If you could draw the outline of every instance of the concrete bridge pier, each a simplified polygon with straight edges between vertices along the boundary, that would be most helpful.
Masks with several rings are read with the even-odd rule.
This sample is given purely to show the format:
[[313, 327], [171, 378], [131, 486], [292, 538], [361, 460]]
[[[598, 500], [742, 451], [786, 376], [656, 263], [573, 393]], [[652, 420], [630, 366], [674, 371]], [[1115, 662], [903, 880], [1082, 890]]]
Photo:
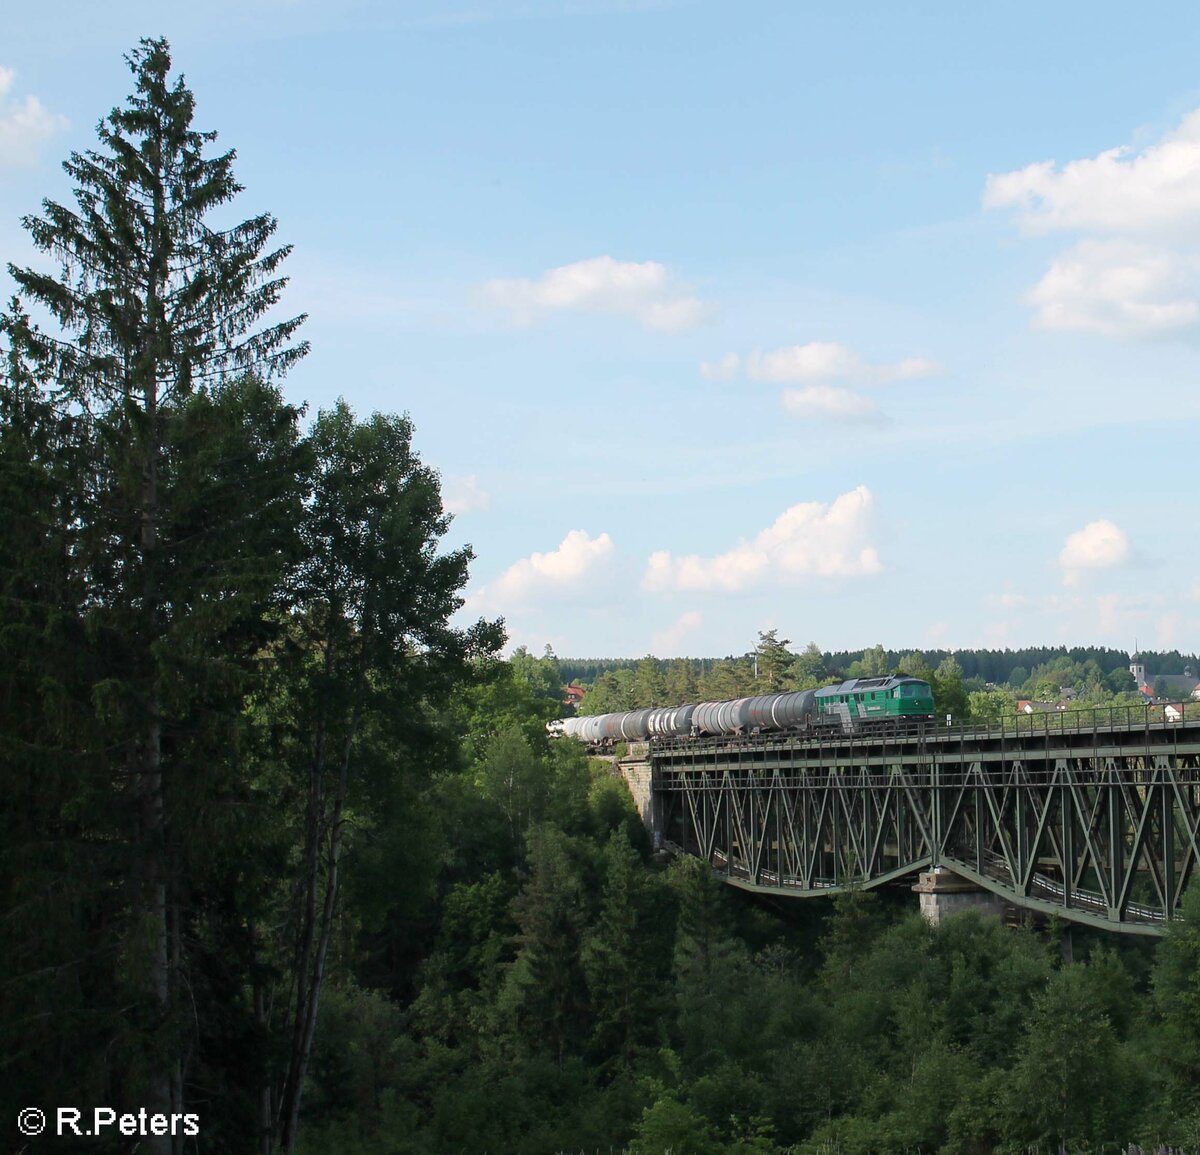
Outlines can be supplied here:
[[911, 888], [919, 895], [921, 912], [927, 922], [936, 926], [947, 918], [964, 910], [973, 909], [985, 916], [1003, 918], [1006, 902], [1000, 897], [979, 887], [976, 883], [955, 874], [946, 867], [938, 866], [919, 875], [919, 881]]

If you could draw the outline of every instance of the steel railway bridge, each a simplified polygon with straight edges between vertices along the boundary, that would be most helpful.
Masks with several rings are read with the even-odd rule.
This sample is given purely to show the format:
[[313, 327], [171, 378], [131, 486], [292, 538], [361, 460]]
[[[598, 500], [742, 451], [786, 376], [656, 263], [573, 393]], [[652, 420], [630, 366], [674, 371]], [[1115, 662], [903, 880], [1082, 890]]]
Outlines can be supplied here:
[[758, 891], [807, 897], [878, 886], [918, 872], [942, 870], [1018, 906], [1125, 933], [1160, 934], [1200, 861], [1200, 715], [1167, 722], [1160, 710], [1136, 707], [1023, 717], [987, 727], [945, 728], [930, 725], [908, 733], [769, 737], [643, 743], [626, 757], [649, 766], [649, 810], [655, 833], [685, 852], [706, 858], [730, 883]]

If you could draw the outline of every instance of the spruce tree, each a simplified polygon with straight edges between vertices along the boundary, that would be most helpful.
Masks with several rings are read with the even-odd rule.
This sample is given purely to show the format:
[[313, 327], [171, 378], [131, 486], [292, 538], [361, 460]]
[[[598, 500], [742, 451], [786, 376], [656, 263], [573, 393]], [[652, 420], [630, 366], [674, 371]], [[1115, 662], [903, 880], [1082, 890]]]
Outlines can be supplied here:
[[[58, 331], [44, 331], [31, 324], [19, 298], [0, 317], [9, 360], [9, 384], [25, 382], [70, 414], [83, 467], [74, 475], [68, 556], [87, 592], [78, 606], [95, 659], [81, 703], [96, 717], [103, 769], [93, 767], [91, 781], [108, 781], [126, 850], [119, 869], [123, 935], [115, 952], [136, 989], [128, 1019], [135, 1037], [121, 1089], [155, 1113], [182, 1110], [185, 1048], [172, 1013], [182, 995], [179, 972], [183, 964], [177, 826], [193, 814], [173, 794], [183, 750], [197, 743], [181, 740], [198, 713], [187, 687], [214, 637], [238, 632], [222, 589], [201, 597], [191, 576], [222, 572], [217, 557], [191, 569], [182, 555], [213, 539], [213, 509], [199, 510], [208, 527], [198, 538], [181, 493], [196, 444], [180, 439], [181, 417], [194, 397], [217, 393], [234, 377], [251, 372], [267, 380], [285, 373], [308, 349], [292, 340], [304, 317], [261, 325], [287, 282], [277, 273], [290, 248], [271, 246], [276, 220], [265, 213], [225, 229], [211, 226], [210, 214], [242, 191], [233, 174], [234, 152], [211, 154], [216, 134], [193, 129], [194, 98], [182, 78], [170, 79], [170, 52], [164, 40], [145, 40], [127, 57], [136, 90], [98, 126], [99, 147], [71, 155], [63, 166], [74, 183], [74, 206], [44, 201], [42, 215], [23, 220], [36, 248], [59, 264], [55, 273], [8, 265], [23, 299], [52, 316]], [[151, 1136], [142, 1141], [149, 1152], [171, 1151], [170, 1137]], [[260, 611], [271, 595], [257, 591], [252, 609]], [[280, 415], [281, 400], [273, 394], [265, 402]], [[281, 415], [285, 427], [294, 427], [296, 411]], [[297, 505], [285, 496], [267, 508]], [[287, 429], [277, 447], [289, 454]], [[276, 540], [262, 557], [279, 556]]]

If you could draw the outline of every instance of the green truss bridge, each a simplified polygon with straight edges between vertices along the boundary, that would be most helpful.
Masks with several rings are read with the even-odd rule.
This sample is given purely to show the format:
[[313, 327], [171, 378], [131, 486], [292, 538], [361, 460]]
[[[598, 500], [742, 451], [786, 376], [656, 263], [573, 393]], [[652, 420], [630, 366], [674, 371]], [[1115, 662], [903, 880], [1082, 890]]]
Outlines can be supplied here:
[[645, 815], [660, 842], [707, 860], [731, 884], [776, 895], [811, 896], [882, 885], [912, 875], [953, 880], [949, 889], [985, 891], [1018, 906], [1125, 933], [1161, 934], [1200, 862], [1200, 713], [1135, 707], [1025, 716], [987, 727], [949, 728], [930, 725], [920, 731], [804, 738], [794, 735], [645, 743], [630, 748], [620, 765], [633, 789], [642, 784]]

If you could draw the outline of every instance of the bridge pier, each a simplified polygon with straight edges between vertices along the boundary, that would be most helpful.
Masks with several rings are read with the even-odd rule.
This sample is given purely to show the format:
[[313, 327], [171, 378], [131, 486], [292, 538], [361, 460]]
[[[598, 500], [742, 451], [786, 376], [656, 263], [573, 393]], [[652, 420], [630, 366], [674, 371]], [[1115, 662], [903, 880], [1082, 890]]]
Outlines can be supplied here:
[[652, 768], [648, 758], [648, 747], [646, 743], [629, 743], [625, 758], [613, 760], [614, 771], [623, 778], [644, 825], [652, 838], [657, 833], [654, 795], [652, 788]]
[[919, 896], [921, 912], [926, 921], [935, 926], [950, 917], [965, 910], [972, 909], [987, 917], [1003, 917], [1006, 905], [1003, 899], [989, 891], [982, 889], [975, 883], [956, 874], [944, 867], [938, 866], [929, 871], [920, 873], [918, 882], [912, 888]]

